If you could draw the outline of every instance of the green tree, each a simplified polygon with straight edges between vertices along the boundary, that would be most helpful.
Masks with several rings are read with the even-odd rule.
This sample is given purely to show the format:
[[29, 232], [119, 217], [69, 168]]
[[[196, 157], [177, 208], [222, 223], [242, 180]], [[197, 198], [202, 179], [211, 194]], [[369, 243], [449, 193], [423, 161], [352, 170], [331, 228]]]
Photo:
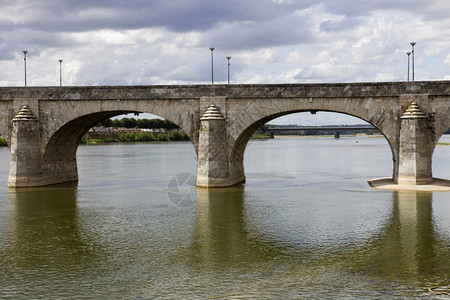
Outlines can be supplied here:
[[8, 146], [5, 139], [4, 138], [0, 136], [0, 147], [7, 147]]

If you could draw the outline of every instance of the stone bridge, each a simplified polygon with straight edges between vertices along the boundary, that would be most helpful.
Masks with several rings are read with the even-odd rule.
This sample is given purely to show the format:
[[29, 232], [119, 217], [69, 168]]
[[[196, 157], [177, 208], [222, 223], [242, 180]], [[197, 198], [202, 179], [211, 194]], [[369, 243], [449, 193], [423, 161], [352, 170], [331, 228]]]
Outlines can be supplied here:
[[11, 151], [11, 158], [8, 185], [12, 187], [42, 186], [78, 180], [76, 153], [81, 137], [93, 126], [105, 119], [126, 113], [141, 112], [154, 114], [174, 122], [188, 135], [194, 146], [198, 158], [197, 185], [203, 187], [223, 187], [245, 182], [245, 176], [243, 160], [246, 146], [253, 133], [261, 126], [272, 119], [292, 113], [326, 111], [348, 114], [359, 118], [373, 125], [384, 135], [392, 151], [393, 167], [392, 178], [396, 184], [427, 184], [433, 181], [431, 166], [434, 147], [441, 136], [450, 126], [450, 81], [445, 81], [425, 82], [349, 83], [317, 84], [204, 85], [140, 86], [38, 87], [0, 87], [0, 134], [6, 139]]

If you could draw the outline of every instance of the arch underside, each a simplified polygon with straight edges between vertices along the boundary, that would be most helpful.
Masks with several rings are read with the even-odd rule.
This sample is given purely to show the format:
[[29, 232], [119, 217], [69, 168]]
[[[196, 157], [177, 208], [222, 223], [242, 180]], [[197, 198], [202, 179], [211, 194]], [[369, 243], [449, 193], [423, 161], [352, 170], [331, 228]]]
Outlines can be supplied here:
[[[235, 141], [231, 151], [230, 162], [239, 164], [238, 169], [242, 169], [243, 173], [243, 165], [245, 149], [250, 139], [255, 131], [268, 122], [279, 117], [295, 113], [310, 112], [312, 110], [302, 109], [297, 110], [287, 111], [271, 114], [263, 117], [255, 121], [246, 127]], [[380, 131], [387, 141], [391, 150], [393, 161], [393, 177], [395, 177], [397, 172], [396, 160], [398, 160], [398, 137], [391, 132], [386, 132], [382, 126], [363, 117], [353, 114], [332, 110], [313, 110], [317, 112], [321, 111], [326, 112], [330, 112], [350, 115], [370, 124]]]
[[[78, 180], [77, 164], [76, 157], [76, 152], [82, 138], [88, 130], [100, 122], [115, 116], [131, 113], [142, 113], [142, 111], [120, 110], [114, 110], [112, 111], [105, 111], [87, 114], [76, 118], [68, 122], [62, 126], [54, 133], [46, 144], [43, 153], [43, 159], [42, 163], [43, 169], [43, 176], [49, 178], [47, 181], [55, 181], [55, 183], [61, 182], [74, 181]], [[181, 125], [174, 123], [182, 129]], [[54, 178], [56, 173], [57, 178]], [[54, 184], [52, 182], [48, 184]]]
[[44, 160], [48, 160], [52, 157], [57, 157], [59, 153], [69, 152], [69, 155], [75, 155], [76, 149], [85, 133], [91, 128], [100, 122], [109, 118], [122, 114], [131, 113], [130, 111], [110, 111], [106, 112], [102, 112], [86, 115], [75, 119], [65, 124], [52, 135], [46, 146], [44, 154]]
[[75, 119], [67, 123], [54, 133], [44, 149], [42, 165], [43, 173], [43, 178], [48, 178], [47, 181], [50, 184], [62, 182], [74, 181], [78, 180], [76, 154], [79, 143], [86, 132], [95, 125], [104, 120], [125, 113], [131, 113], [128, 111], [109, 111], [90, 114]]
[[435, 118], [440, 120], [439, 122], [435, 122], [434, 131], [434, 142], [437, 143], [442, 136], [450, 127], [450, 106], [446, 109], [444, 109], [437, 112]]
[[[268, 122], [277, 118], [287, 115], [297, 113], [310, 112], [310, 110], [297, 110], [291, 111], [282, 112], [266, 116], [258, 120], [251, 124], [246, 128], [245, 128], [236, 140], [234, 152], [239, 153], [243, 150], [245, 150], [246, 145], [252, 136], [255, 131]], [[392, 152], [394, 155], [393, 146], [391, 142], [391, 137], [389, 133], [385, 133], [382, 128], [380, 128], [377, 124], [363, 118], [359, 116], [347, 113], [337, 111], [327, 110], [315, 110], [318, 112], [320, 111], [325, 112], [329, 112], [349, 115], [360, 119], [365, 122], [370, 124], [380, 131], [381, 134], [385, 137], [387, 141], [390, 146]]]
[[84, 135], [88, 130], [100, 122], [112, 117], [125, 114], [134, 113], [148, 113], [163, 117], [175, 124], [188, 135], [189, 139], [193, 142], [195, 150], [197, 151], [196, 142], [199, 138], [192, 132], [196, 133], [196, 130], [193, 130], [192, 126], [186, 126], [186, 124], [177, 119], [169, 117], [165, 114], [160, 114], [149, 111], [125, 109], [121, 109], [117, 110], [110, 110], [87, 113], [81, 116], [73, 117], [67, 121], [59, 128], [52, 134], [48, 141], [42, 141], [45, 150], [43, 154], [47, 159], [57, 153], [63, 152], [67, 152], [68, 148], [70, 148], [71, 155], [75, 155], [76, 148]]

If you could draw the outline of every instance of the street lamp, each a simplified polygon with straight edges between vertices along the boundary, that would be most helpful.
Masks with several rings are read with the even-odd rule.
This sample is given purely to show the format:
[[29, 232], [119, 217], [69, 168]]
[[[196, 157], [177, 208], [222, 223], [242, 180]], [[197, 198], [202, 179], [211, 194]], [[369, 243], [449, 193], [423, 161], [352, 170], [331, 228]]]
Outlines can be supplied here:
[[26, 67], [26, 55], [28, 52], [27, 50], [23, 50], [24, 56], [24, 75], [25, 79], [24, 77], [25, 86], [27, 86], [27, 82]]
[[228, 84], [230, 84], [230, 62], [231, 56], [227, 56], [226, 59], [227, 57], [228, 65]]
[[412, 81], [414, 81], [414, 64], [415, 60], [414, 55], [414, 47], [416, 43], [414, 42], [409, 43], [411, 44], [412, 48]]
[[211, 51], [211, 68], [212, 74], [211, 72], [212, 78], [212, 84], [214, 84], [214, 73], [213, 62], [214, 64], [213, 59], [213, 52], [215, 48], [213, 47], [209, 48]]
[[410, 58], [411, 52], [407, 51], [409, 52], [406, 52], [406, 53], [408, 57], [408, 68], [407, 77], [407, 81], [409, 82], [410, 66]]
[[59, 67], [60, 75], [60, 86], [62, 86], [62, 64], [63, 60], [61, 59], [57, 60], [59, 61], [59, 65], [60, 69]]

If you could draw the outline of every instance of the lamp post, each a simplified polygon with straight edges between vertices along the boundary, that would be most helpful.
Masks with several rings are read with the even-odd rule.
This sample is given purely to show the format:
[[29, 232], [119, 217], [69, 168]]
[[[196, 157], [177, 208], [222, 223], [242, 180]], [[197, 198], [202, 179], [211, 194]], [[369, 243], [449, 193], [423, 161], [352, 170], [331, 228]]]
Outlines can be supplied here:
[[214, 64], [213, 57], [213, 52], [215, 48], [214, 47], [210, 47], [212, 48], [209, 48], [211, 52], [211, 73], [212, 71], [211, 76], [212, 76], [211, 79], [212, 84], [214, 84], [214, 66], [213, 68]]
[[231, 56], [227, 56], [226, 59], [227, 57], [228, 65], [228, 84], [230, 84], [230, 62]]
[[27, 81], [26, 66], [26, 55], [28, 52], [27, 50], [23, 50], [24, 56], [24, 81], [26, 87], [27, 85]]
[[412, 48], [412, 80], [413, 82], [415, 78], [414, 75], [414, 70], [415, 72], [414, 67], [415, 60], [414, 55], [414, 47], [416, 43], [414, 42], [409, 43], [411, 44]]
[[408, 68], [407, 77], [407, 81], [409, 82], [410, 66], [410, 58], [411, 52], [407, 51], [409, 52], [406, 52], [406, 53], [408, 57]]
[[60, 86], [62, 86], [62, 64], [63, 60], [61, 59], [57, 60], [59, 61], [59, 68], [60, 66], [59, 70], [60, 72], [59, 71], [60, 75]]

